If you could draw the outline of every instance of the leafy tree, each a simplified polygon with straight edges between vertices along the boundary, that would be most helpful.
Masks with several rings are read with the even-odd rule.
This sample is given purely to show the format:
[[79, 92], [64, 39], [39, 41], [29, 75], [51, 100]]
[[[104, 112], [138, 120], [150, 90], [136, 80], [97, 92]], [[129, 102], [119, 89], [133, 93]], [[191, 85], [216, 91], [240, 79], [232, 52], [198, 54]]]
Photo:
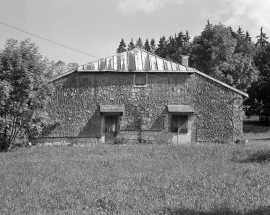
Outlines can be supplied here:
[[148, 39], [147, 38], [144, 45], [144, 49], [149, 52], [150, 52], [151, 49], [150, 46]]
[[128, 45], [128, 50], [131, 50], [135, 48], [135, 46], [133, 42], [133, 39], [131, 39], [130, 43]]
[[78, 63], [72, 62], [73, 63], [68, 63], [67, 68], [68, 71], [73, 70], [79, 67]]
[[155, 53], [156, 47], [155, 40], [153, 39], [155, 38], [151, 39], [150, 46], [150, 51], [151, 53]]
[[42, 132], [43, 128], [52, 123], [45, 109], [46, 103], [49, 99], [54, 87], [47, 83], [44, 73], [47, 66], [38, 51], [37, 47], [27, 39], [19, 43], [17, 40], [11, 39], [6, 42], [4, 49], [0, 53], [0, 96], [1, 100], [0, 107], [0, 146], [1, 150], [7, 150], [23, 139], [27, 142], [27, 139], [37, 137]]
[[263, 27], [261, 27], [260, 34], [260, 35], [255, 38], [258, 38], [257, 41], [256, 45], [260, 47], [265, 47], [268, 43], [267, 39], [269, 38], [265, 36], [267, 35], [264, 33], [263, 32]]
[[120, 42], [119, 47], [117, 49], [117, 53], [121, 53], [126, 51], [126, 45], [123, 38]]
[[258, 81], [253, 82], [251, 86], [248, 90], [249, 98], [245, 101], [244, 106], [245, 112], [247, 116], [256, 115], [265, 116], [267, 124], [268, 122], [269, 124], [270, 108], [270, 44], [269, 44], [262, 48], [261, 48], [255, 58], [255, 64], [257, 67], [259, 71], [259, 76]]
[[49, 80], [68, 71], [76, 69], [79, 65], [76, 63], [70, 63], [66, 65], [66, 63], [60, 60], [56, 62], [52, 61], [48, 61], [50, 60], [46, 58], [45, 57], [44, 62], [47, 66], [45, 71], [44, 72], [45, 77]]
[[136, 42], [136, 47], [143, 49], [144, 47], [142, 42], [142, 38], [141, 40], [140, 36]]
[[192, 66], [205, 73], [240, 89], [246, 91], [250, 84], [257, 79], [258, 73], [257, 69], [254, 64], [253, 59], [255, 48], [254, 44], [248, 44], [238, 43], [242, 45], [237, 48], [237, 40], [232, 33], [232, 29], [221, 24], [215, 25], [207, 24], [201, 35], [194, 37], [193, 44], [191, 54], [191, 58], [190, 58]]

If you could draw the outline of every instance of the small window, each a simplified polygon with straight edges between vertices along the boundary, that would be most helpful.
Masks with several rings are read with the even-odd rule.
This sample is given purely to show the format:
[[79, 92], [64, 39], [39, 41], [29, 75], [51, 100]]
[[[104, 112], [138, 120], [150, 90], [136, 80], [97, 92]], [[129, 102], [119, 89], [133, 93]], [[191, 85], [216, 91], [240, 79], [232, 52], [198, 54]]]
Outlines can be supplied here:
[[146, 74], [142, 73], [136, 73], [135, 76], [135, 85], [141, 85], [139, 86], [143, 85], [146, 85]]
[[188, 131], [188, 116], [186, 115], [172, 115], [171, 118], [171, 132], [174, 133], [187, 133]]

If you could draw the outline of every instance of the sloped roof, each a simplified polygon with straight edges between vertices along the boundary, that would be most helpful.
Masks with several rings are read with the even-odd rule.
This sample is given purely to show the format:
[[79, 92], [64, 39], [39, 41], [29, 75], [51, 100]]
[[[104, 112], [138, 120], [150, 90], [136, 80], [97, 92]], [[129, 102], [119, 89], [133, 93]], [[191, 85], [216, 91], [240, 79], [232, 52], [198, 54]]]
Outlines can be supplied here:
[[182, 65], [160, 57], [152, 53], [146, 51], [137, 47], [133, 49], [125, 52], [119, 53], [113, 56], [97, 60], [78, 67], [75, 71], [68, 71], [65, 73], [50, 80], [52, 82], [72, 73], [77, 72], [83, 73], [84, 72], [136, 72], [160, 72], [165, 73], [163, 72], [174, 73], [196, 73], [209, 79], [246, 97], [249, 95], [245, 93], [216, 79], [201, 72], [191, 67], [187, 67]]
[[139, 48], [135, 48], [125, 52], [119, 53], [113, 56], [106, 58], [101, 59], [94, 62], [89, 63], [79, 67], [77, 71], [82, 72], [86, 71], [87, 72], [96, 71], [103, 72], [101, 71], [128, 72], [185, 72], [194, 72], [194, 68], [184, 66], [178, 63], [176, 63], [153, 54]]

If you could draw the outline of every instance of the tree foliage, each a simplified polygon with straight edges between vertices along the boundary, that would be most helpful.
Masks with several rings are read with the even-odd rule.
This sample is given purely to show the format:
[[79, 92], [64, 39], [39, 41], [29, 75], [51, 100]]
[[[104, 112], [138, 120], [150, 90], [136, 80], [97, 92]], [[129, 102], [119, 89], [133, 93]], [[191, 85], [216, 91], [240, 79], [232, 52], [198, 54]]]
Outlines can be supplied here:
[[253, 58], [256, 52], [256, 48], [254, 44], [245, 39], [243, 32], [241, 28], [238, 29], [237, 33], [231, 31], [232, 29], [221, 24], [215, 25], [208, 23], [202, 33], [194, 38], [192, 50], [190, 54], [191, 56], [191, 62], [192, 66], [201, 71], [241, 90], [246, 91], [252, 82], [256, 81], [258, 74], [257, 68], [255, 67]]
[[45, 107], [53, 90], [53, 86], [47, 83], [44, 72], [48, 68], [44, 60], [38, 51], [38, 49], [29, 39], [19, 42], [13, 39], [11, 39], [6, 42], [4, 49], [0, 53], [0, 97], [1, 101], [0, 106], [0, 148], [3, 150], [7, 150], [16, 144], [19, 139], [26, 139], [36, 137], [41, 133], [43, 128], [52, 123], [46, 111]]
[[45, 77], [49, 80], [66, 72], [72, 70], [76, 69], [79, 65], [76, 63], [70, 63], [66, 64], [66, 63], [60, 60], [56, 62], [52, 61], [49, 61], [49, 59], [45, 57], [44, 62], [47, 66], [45, 71], [44, 72]]
[[155, 53], [156, 49], [155, 39], [153, 38], [152, 37], [150, 44], [150, 51], [151, 53]]
[[128, 45], [128, 50], [131, 50], [135, 48], [135, 46], [133, 42], [133, 39], [131, 39], [130, 43]]
[[267, 123], [269, 122], [270, 110], [270, 44], [268, 44], [260, 49], [258, 53], [255, 58], [255, 63], [257, 67], [259, 70], [259, 77], [257, 81], [253, 82], [251, 86], [248, 90], [249, 97], [248, 100], [246, 100], [244, 108], [247, 116], [256, 115], [265, 116], [266, 118]]
[[124, 40], [123, 38], [120, 42], [119, 47], [117, 49], [117, 53], [121, 53], [126, 51], [127, 49], [126, 50], [126, 45], [124, 41]]
[[135, 46], [139, 48], [142, 48], [143, 50], [144, 46], [141, 38], [139, 37], [137, 41], [136, 40], [136, 45]]
[[262, 47], [266, 47], [264, 46], [268, 45], [269, 42], [267, 41], [268, 37], [266, 35], [263, 31], [263, 27], [261, 27], [260, 33], [261, 34], [256, 37], [257, 39], [258, 37], [256, 45]]
[[151, 48], [148, 40], [147, 38], [144, 45], [144, 49], [149, 52], [150, 52]]

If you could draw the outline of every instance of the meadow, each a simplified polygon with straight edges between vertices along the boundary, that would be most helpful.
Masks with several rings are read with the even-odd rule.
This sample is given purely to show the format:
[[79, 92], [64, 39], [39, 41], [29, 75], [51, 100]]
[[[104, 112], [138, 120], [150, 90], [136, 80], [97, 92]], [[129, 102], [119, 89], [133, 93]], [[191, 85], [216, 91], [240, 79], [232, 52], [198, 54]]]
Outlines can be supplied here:
[[204, 214], [270, 214], [270, 145], [266, 139], [270, 137], [268, 128], [263, 132], [254, 133], [254, 128], [246, 129], [245, 136], [251, 141], [244, 145], [201, 144], [191, 145], [157, 145], [153, 144], [143, 145], [100, 145], [93, 147], [40, 147], [22, 148], [6, 153], [0, 153], [0, 214], [85, 214]]

